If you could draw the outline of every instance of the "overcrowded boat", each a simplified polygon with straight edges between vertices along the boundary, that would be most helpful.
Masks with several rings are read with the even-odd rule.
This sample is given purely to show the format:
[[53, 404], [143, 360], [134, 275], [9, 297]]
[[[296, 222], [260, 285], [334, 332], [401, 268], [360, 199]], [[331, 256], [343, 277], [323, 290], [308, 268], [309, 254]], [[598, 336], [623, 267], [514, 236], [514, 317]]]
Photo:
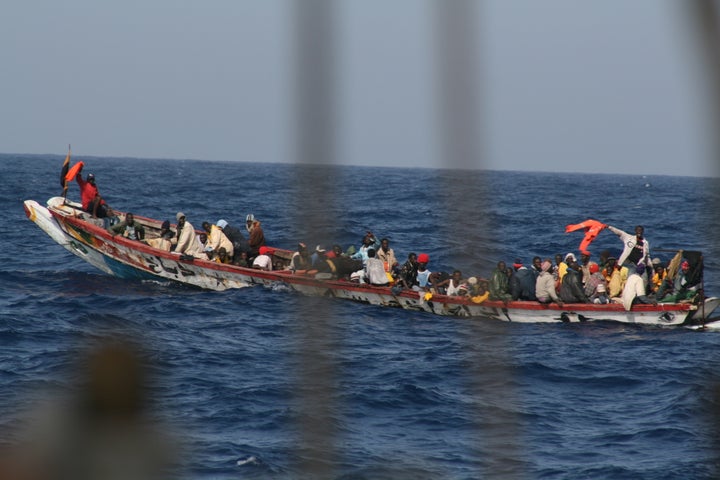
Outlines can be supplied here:
[[[546, 304], [535, 301], [495, 301], [485, 298], [451, 295], [359, 283], [346, 278], [336, 278], [306, 270], [292, 270], [288, 268], [293, 252], [282, 248], [268, 249], [276, 268], [269, 271], [229, 264], [158, 249], [139, 241], [112, 234], [102, 220], [87, 212], [78, 203], [59, 196], [50, 198], [44, 206], [34, 200], [25, 200], [24, 205], [26, 216], [62, 247], [107, 274], [124, 279], [171, 281], [206, 289], [221, 291], [258, 285], [273, 286], [281, 285], [305, 295], [329, 297], [388, 307], [394, 307], [446, 316], [473, 317], [523, 323], [554, 322], [615, 321], [633, 324], [713, 326], [711, 315], [720, 303], [720, 298], [699, 296], [692, 302], [636, 304], [629, 310], [619, 303], [599, 304], [587, 303], [563, 304]], [[134, 220], [144, 227], [146, 238], [158, 238], [162, 231], [162, 221], [136, 215]], [[116, 211], [117, 217], [122, 218], [126, 214]]]

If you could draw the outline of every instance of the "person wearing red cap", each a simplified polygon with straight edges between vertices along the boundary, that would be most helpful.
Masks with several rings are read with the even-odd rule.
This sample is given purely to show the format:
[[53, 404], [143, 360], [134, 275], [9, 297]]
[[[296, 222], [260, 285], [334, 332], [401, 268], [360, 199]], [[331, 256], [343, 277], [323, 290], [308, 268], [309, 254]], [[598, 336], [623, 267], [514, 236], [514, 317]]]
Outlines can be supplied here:
[[600, 271], [598, 264], [594, 262], [591, 262], [588, 267], [589, 276], [584, 286], [584, 291], [586, 296], [590, 298], [594, 296], [598, 293], [598, 287], [602, 285], [603, 292], [606, 292], [607, 288], [605, 277], [603, 275]]
[[252, 268], [267, 271], [272, 271], [272, 257], [271, 259], [272, 252], [269, 248], [265, 246], [261, 246], [258, 251], [259, 254], [254, 259], [252, 264]]
[[432, 272], [427, 268], [427, 263], [428, 265], [430, 259], [428, 254], [424, 253], [420, 253], [417, 257], [418, 262], [416, 279], [416, 283], [413, 287], [413, 289], [422, 290], [429, 290], [429, 282], [430, 276]]

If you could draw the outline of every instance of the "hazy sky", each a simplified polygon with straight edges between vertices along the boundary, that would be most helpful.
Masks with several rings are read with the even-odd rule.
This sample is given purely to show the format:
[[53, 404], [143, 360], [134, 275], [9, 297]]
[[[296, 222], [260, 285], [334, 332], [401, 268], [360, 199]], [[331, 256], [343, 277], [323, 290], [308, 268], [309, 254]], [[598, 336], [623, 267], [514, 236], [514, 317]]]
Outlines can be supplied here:
[[[3, 86], [0, 114], [0, 153], [63, 153], [70, 142], [77, 159], [85, 155], [274, 162], [294, 162], [293, 98], [294, 66], [293, 3], [289, 0], [165, 0], [112, 2], [99, 0], [12, 0], [4, 3], [0, 20], [0, 77]], [[472, 163], [492, 169], [697, 175], [710, 175], [709, 130], [698, 60], [683, 3], [675, 0], [489, 0], [476, 3], [478, 129], [482, 159]], [[339, 0], [335, 2], [336, 156], [345, 165], [440, 166], [436, 39], [433, 17], [437, 5], [427, 0]]]

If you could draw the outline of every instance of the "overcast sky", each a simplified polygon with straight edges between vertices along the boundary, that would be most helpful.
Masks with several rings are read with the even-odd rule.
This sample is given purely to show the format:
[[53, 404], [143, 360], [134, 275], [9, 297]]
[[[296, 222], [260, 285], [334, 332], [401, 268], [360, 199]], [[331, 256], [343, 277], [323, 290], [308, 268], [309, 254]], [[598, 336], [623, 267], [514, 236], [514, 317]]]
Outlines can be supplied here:
[[[85, 155], [274, 162], [295, 162], [293, 127], [294, 37], [293, 4], [290, 0], [125, 1], [73, 0], [12, 0], [4, 3], [0, 20], [0, 78], [3, 86], [0, 114], [0, 153], [64, 153], [69, 142], [77, 159]], [[490, 169], [660, 174], [701, 176], [712, 174], [707, 105], [689, 20], [681, 2], [672, 0], [488, 0], [475, 5], [478, 130], [481, 148], [473, 165]], [[335, 4], [335, 71], [335, 157], [342, 164], [434, 167], [442, 165], [438, 108], [436, 4], [421, 0], [337, 0]]]

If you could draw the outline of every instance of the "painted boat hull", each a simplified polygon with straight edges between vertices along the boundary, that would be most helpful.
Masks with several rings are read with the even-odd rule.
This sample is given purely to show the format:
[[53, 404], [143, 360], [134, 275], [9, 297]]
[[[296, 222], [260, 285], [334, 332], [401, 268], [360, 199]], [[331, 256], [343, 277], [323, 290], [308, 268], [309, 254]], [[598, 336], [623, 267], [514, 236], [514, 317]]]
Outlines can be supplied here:
[[[698, 321], [708, 317], [720, 304], [720, 298], [707, 298], [704, 308], [689, 304], [636, 305], [628, 312], [619, 304], [600, 305], [588, 304], [544, 305], [537, 302], [517, 301], [506, 303], [489, 300], [479, 304], [468, 298], [435, 294], [426, 301], [425, 293], [408, 290], [395, 294], [389, 287], [378, 287], [341, 280], [319, 280], [314, 277], [283, 270], [269, 272], [197, 259], [188, 259], [171, 252], [160, 251], [142, 243], [111, 235], [97, 220], [86, 218], [76, 203], [66, 202], [62, 197], [52, 197], [46, 207], [33, 200], [25, 200], [26, 215], [62, 247], [109, 275], [127, 279], [170, 281], [218, 291], [258, 285], [273, 286], [280, 284], [289, 289], [308, 296], [323, 296], [387, 307], [393, 307], [447, 316], [476, 317], [523, 323], [605, 321], [654, 325], [680, 325], [691, 319]], [[161, 222], [136, 216], [147, 224], [159, 226]]]

